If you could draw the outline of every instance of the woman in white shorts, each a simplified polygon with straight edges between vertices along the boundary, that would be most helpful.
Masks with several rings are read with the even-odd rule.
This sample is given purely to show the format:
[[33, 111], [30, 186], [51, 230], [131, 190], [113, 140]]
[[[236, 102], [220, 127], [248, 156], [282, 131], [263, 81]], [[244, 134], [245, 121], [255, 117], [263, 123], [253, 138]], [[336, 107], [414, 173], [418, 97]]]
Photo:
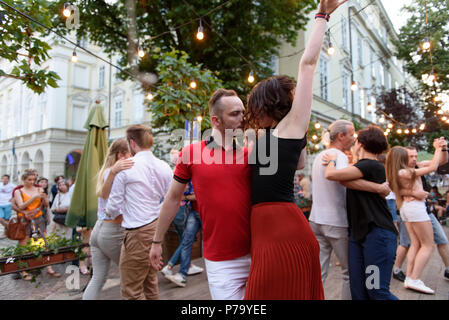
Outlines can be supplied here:
[[447, 143], [443, 138], [434, 140], [435, 155], [428, 166], [416, 169], [408, 167], [409, 159], [407, 149], [397, 146], [392, 148], [387, 156], [386, 165], [387, 179], [393, 192], [397, 195], [403, 195], [396, 197], [397, 206], [400, 210], [401, 219], [405, 222], [406, 228], [410, 237], [411, 244], [407, 254], [407, 265], [406, 278], [404, 282], [404, 287], [410, 289], [429, 294], [434, 294], [434, 290], [426, 286], [420, 279], [421, 274], [429, 259], [434, 248], [433, 229], [426, 209], [425, 200], [419, 201], [415, 198], [411, 196], [404, 196], [404, 194], [411, 194], [415, 192], [423, 190], [422, 182], [420, 177], [437, 170], [439, 163], [442, 149]]

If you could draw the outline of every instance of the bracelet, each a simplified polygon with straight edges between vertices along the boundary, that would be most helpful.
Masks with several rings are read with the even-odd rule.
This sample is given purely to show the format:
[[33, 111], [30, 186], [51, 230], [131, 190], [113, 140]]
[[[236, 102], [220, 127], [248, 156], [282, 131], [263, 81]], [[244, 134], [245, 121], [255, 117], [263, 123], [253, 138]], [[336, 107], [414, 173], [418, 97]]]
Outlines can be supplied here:
[[315, 15], [315, 19], [320, 18], [325, 19], [328, 23], [330, 18], [330, 17], [331, 16], [325, 13], [318, 13]]
[[162, 242], [163, 241], [158, 241], [152, 240], [152, 243], [155, 244], [161, 244]]
[[445, 148], [447, 149], [443, 149], [441, 150], [445, 152], [449, 151], [449, 149]]
[[336, 167], [336, 160], [329, 160], [328, 164], [326, 165], [329, 165], [332, 161]]

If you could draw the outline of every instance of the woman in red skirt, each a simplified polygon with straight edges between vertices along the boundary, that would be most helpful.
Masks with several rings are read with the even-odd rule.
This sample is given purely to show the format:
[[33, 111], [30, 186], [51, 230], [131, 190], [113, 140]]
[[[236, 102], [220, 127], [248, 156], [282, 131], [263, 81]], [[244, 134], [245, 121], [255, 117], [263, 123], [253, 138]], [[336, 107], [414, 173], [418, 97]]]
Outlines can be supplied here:
[[297, 88], [292, 80], [284, 76], [276, 76], [261, 82], [253, 89], [248, 98], [248, 113], [247, 118], [249, 126], [258, 130], [257, 139], [251, 154], [252, 174], [251, 249], [251, 268], [244, 299], [254, 300], [295, 299], [309, 299], [317, 300], [324, 299], [319, 256], [319, 245], [304, 215], [295, 204], [293, 193], [293, 178], [299, 164], [299, 158], [306, 144], [306, 134], [310, 119], [313, 94], [312, 90], [313, 78], [330, 14], [346, 1], [328, 0], [321, 0], [309, 42], [300, 62]]

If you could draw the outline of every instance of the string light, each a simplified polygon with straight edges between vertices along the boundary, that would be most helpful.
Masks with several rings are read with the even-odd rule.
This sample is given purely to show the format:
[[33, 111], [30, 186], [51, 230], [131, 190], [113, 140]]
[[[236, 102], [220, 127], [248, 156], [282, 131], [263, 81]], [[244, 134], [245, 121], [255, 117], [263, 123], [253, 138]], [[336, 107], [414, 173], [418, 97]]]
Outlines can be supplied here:
[[146, 99], [149, 100], [153, 100], [154, 99], [154, 95], [150, 92], [146, 95]]
[[422, 44], [422, 48], [425, 52], [426, 51], [430, 50], [431, 46], [431, 42], [430, 42], [428, 37], [425, 37], [423, 42]]
[[388, 136], [389, 132], [387, 131], [385, 131], [384, 134], [386, 136]]
[[405, 129], [404, 132], [405, 134], [409, 134], [410, 133], [409, 129]]
[[193, 79], [191, 79], [190, 86], [192, 89], [196, 89], [197, 88], [197, 84], [195, 80]]
[[350, 88], [352, 91], [356, 91], [358, 88], [357, 83], [354, 81], [353, 81]]
[[317, 135], [313, 135], [312, 138], [313, 140], [317, 140], [318, 138], [318, 136]]
[[204, 39], [204, 29], [202, 25], [202, 21], [200, 18], [200, 27], [199, 25], [197, 33], [196, 38], [201, 41], [202, 40]]
[[420, 130], [424, 130], [425, 128], [425, 124], [421, 124], [419, 128]]
[[449, 119], [445, 116], [443, 116], [442, 119], [444, 121], [448, 120]]
[[317, 144], [314, 146], [316, 150], [317, 150], [321, 147]]
[[329, 42], [329, 45], [327, 51], [328, 55], [330, 56], [334, 55], [336, 51], [331, 42]]
[[137, 51], [139, 57], [142, 58], [145, 56], [145, 52], [139, 44], [138, 51], [138, 53]]
[[393, 124], [390, 123], [387, 125], [389, 129], [392, 129], [393, 128]]
[[440, 111], [439, 109], [437, 113], [440, 115], [441, 115], [445, 112], [444, 111], [440, 109]]
[[415, 129], [412, 129], [412, 133], [417, 133], [417, 129], [413, 128]]
[[74, 50], [72, 54], [71, 61], [74, 63], [78, 62], [78, 56], [77, 58], [76, 48], [74, 48]]
[[436, 81], [436, 77], [434, 71], [434, 70], [433, 68], [428, 77], [428, 79], [430, 82], [434, 82]]
[[321, 127], [321, 125], [318, 121], [315, 125], [315, 129], [320, 129]]
[[388, 128], [387, 127], [386, 132], [390, 133], [392, 131], [390, 130], [392, 129]]
[[379, 118], [379, 123], [384, 123], [385, 122], [385, 118], [384, 117], [380, 117], [382, 118]]
[[248, 82], [251, 83], [253, 83], [255, 80], [255, 78], [252, 70], [249, 74], [248, 78]]
[[402, 129], [398, 129], [397, 132], [398, 134], [402, 134]]
[[71, 16], [70, 4], [68, 3], [66, 3], [64, 4], [63, 15], [68, 18], [69, 17]]
[[203, 120], [202, 117], [203, 116], [198, 116], [197, 119], [198, 122], [201, 122]]

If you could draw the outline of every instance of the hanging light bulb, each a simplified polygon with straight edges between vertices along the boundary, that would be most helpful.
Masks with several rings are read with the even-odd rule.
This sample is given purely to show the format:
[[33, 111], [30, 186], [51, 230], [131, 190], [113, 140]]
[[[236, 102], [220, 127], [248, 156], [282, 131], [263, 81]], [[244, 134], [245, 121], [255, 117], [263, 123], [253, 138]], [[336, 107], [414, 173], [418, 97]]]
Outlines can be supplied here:
[[392, 129], [393, 128], [393, 124], [390, 123], [386, 126], [388, 126], [388, 128]]
[[196, 89], [197, 88], [197, 84], [195, 80], [193, 79], [191, 79], [190, 86], [192, 89]]
[[350, 88], [352, 91], [356, 91], [358, 88], [357, 83], [354, 81], [353, 81]]
[[410, 132], [409, 129], [405, 129], [404, 133], [407, 134], [411, 133]]
[[415, 129], [412, 129], [412, 133], [417, 133], [417, 129], [413, 128]]
[[385, 118], [384, 117], [380, 117], [382, 118], [379, 118], [379, 123], [384, 123], [385, 122]]
[[137, 51], [139, 57], [142, 58], [145, 56], [145, 52], [139, 44], [138, 51], [138, 53]]
[[150, 92], [148, 92], [147, 96], [146, 94], [146, 99], [149, 100], [153, 100], [154, 99], [154, 95]]
[[318, 121], [315, 125], [315, 129], [320, 129], [321, 127], [321, 125]]
[[355, 136], [353, 137], [357, 139], [358, 138], [358, 134], [356, 133], [355, 132], [353, 136]]
[[74, 48], [74, 50], [72, 54], [71, 61], [75, 63], [78, 62], [78, 58], [76, 52], [76, 48]]
[[442, 119], [444, 121], [448, 120], [449, 119], [445, 116], [443, 116]]
[[425, 38], [422, 44], [422, 49], [425, 51], [429, 50], [431, 48], [431, 44], [428, 37], [425, 37]]
[[385, 131], [384, 134], [386, 136], [388, 136], [389, 132], [387, 131]]
[[200, 18], [200, 26], [198, 27], [197, 36], [196, 34], [197, 39], [201, 41], [202, 40], [204, 39], [204, 30], [202, 25], [202, 21]]
[[313, 140], [317, 140], [318, 138], [318, 136], [317, 135], [313, 135], [312, 138]]
[[316, 150], [317, 150], [321, 147], [317, 144], [314, 146]]
[[390, 130], [392, 129], [388, 128], [387, 127], [386, 132], [390, 133], [392, 131]]
[[198, 122], [201, 122], [203, 120], [202, 117], [203, 116], [199, 116], [196, 118]]
[[420, 130], [424, 130], [425, 128], [425, 124], [421, 124], [419, 128]]
[[249, 74], [248, 78], [248, 82], [251, 83], [253, 83], [255, 80], [255, 78], [252, 70]]
[[440, 115], [441, 115], [445, 112], [441, 109], [440, 110], [439, 109], [437, 113]]
[[329, 45], [327, 51], [328, 55], [330, 56], [334, 55], [336, 51], [331, 42], [329, 42]]
[[398, 134], [402, 134], [402, 129], [398, 129], [397, 132]]
[[71, 16], [71, 11], [70, 4], [68, 3], [66, 3], [64, 4], [63, 15], [68, 18], [69, 17]]

